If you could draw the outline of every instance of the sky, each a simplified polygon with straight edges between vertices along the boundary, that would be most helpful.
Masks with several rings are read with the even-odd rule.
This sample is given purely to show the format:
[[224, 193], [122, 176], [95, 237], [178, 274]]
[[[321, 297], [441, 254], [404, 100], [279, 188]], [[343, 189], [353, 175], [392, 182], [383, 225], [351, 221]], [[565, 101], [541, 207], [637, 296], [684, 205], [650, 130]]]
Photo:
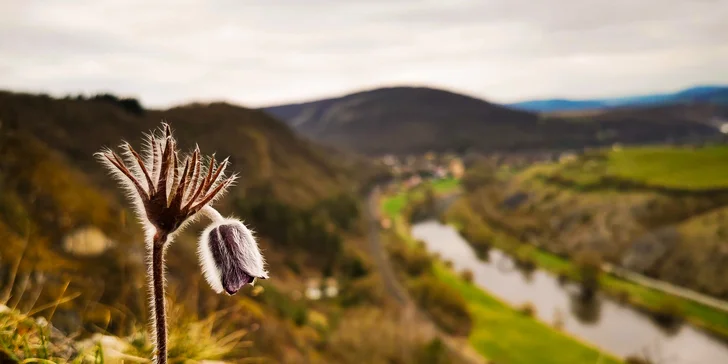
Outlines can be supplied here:
[[496, 102], [511, 102], [529, 99], [558, 97], [579, 98], [622, 96], [674, 90], [698, 84], [728, 84], [728, 0], [314, 0], [187, 0], [165, 1], [118, 0], [3, 0], [0, 6], [0, 89], [49, 93], [55, 95], [106, 92], [139, 98], [146, 107], [166, 107], [186, 102], [222, 100], [255, 107], [334, 96], [382, 86], [411, 85], [443, 88]]

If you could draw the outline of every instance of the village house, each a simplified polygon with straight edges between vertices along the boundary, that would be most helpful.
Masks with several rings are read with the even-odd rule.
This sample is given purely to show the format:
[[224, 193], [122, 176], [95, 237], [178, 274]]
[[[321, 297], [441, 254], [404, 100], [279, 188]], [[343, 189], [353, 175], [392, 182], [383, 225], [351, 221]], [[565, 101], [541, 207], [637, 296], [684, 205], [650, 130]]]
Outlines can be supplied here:
[[464, 173], [464, 166], [462, 162], [459, 158], [454, 158], [449, 162], [448, 169], [450, 174], [453, 178], [457, 178], [458, 179], [462, 177]]

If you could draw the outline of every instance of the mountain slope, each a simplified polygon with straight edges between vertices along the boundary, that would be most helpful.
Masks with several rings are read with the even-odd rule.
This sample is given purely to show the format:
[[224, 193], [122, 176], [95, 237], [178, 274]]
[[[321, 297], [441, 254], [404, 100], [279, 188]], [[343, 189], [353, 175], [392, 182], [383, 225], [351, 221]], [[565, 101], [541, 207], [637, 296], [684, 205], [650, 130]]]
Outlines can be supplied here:
[[134, 315], [142, 314], [141, 306], [145, 300], [143, 292], [134, 287], [145, 283], [139, 277], [144, 270], [141, 257], [143, 247], [139, 243], [140, 232], [136, 225], [128, 223], [127, 214], [114, 196], [105, 193], [98, 188], [66, 158], [29, 134], [11, 130], [5, 124], [0, 131], [0, 257], [0, 302], [7, 298], [24, 310], [29, 309], [28, 304], [54, 302], [66, 291], [81, 295], [70, 303], [59, 307], [54, 316], [54, 323], [67, 330], [77, 330], [81, 324], [104, 322], [107, 314], [112, 320], [110, 330], [127, 331], [131, 322], [127, 316], [107, 309], [113, 305], [127, 306]]
[[589, 118], [554, 118], [544, 119], [532, 113], [514, 110], [470, 97], [436, 89], [408, 87], [395, 87], [367, 91], [336, 98], [297, 104], [268, 107], [265, 111], [283, 120], [303, 134], [315, 140], [369, 154], [394, 153], [398, 154], [419, 153], [431, 150], [461, 152], [468, 151], [567, 149], [623, 142], [629, 143], [662, 141], [687, 135], [708, 136], [718, 134], [715, 127], [678, 117], [666, 121], [640, 117], [635, 123], [635, 118], [622, 115], [620, 119], [609, 118], [593, 120]]
[[[569, 130], [559, 130], [558, 125], [547, 128], [539, 125], [538, 117], [530, 113], [515, 111], [474, 98], [437, 89], [414, 87], [393, 87], [360, 92], [337, 98], [298, 104], [267, 107], [265, 111], [286, 121], [304, 135], [337, 146], [369, 154], [422, 152], [430, 150], [446, 151], [463, 151], [471, 148], [486, 149], [509, 149], [525, 147], [538, 148], [543, 146], [542, 137], [530, 131], [536, 129], [542, 134], [563, 133], [563, 139], [574, 137], [579, 140], [582, 136], [572, 136]], [[503, 139], [503, 135], [514, 136]]]
[[[138, 147], [142, 132], [158, 127], [162, 116], [169, 121], [183, 151], [198, 143], [205, 153], [216, 151], [218, 159], [230, 154], [234, 171], [242, 173], [240, 181], [217, 205], [221, 213], [239, 216], [255, 231], [272, 277], [232, 297], [214, 294], [200, 273], [196, 251], [198, 235], [206, 219], [186, 229], [169, 248], [166, 265], [170, 324], [170, 358], [224, 359], [298, 363], [310, 361], [352, 363], [394, 360], [399, 363], [440, 362], [460, 363], [441, 349], [431, 351], [428, 336], [414, 337], [410, 333], [422, 331], [419, 319], [396, 320], [400, 312], [379, 289], [381, 281], [370, 265], [359, 227], [358, 195], [349, 194], [376, 172], [368, 161], [305, 141], [283, 123], [261, 112], [227, 104], [193, 104], [165, 110], [142, 110], [136, 102], [119, 103], [113, 96], [95, 100], [55, 99], [43, 96], [0, 92], [0, 312], [5, 305], [45, 317], [55, 328], [49, 331], [55, 341], [61, 336], [55, 330], [81, 338], [97, 332], [126, 337], [133, 342], [132, 354], [151, 357], [151, 347], [141, 334], [147, 331], [147, 294], [142, 233], [115, 183], [91, 155], [104, 145], [115, 146], [124, 138]], [[301, 298], [303, 283], [313, 278], [337, 287], [338, 298], [327, 297], [313, 303]], [[360, 322], [376, 322], [385, 334], [382, 340], [360, 340], [372, 331]], [[18, 338], [16, 327], [6, 323], [0, 342]], [[14, 354], [32, 362], [26, 341]], [[50, 354], [34, 340], [31, 344], [48, 359]], [[5, 357], [7, 345], [0, 345], [0, 363]], [[243, 333], [243, 344], [233, 346]]]
[[355, 160], [323, 148], [299, 137], [284, 124], [262, 112], [224, 103], [198, 104], [187, 105], [165, 110], [149, 110], [141, 115], [133, 113], [113, 102], [88, 100], [58, 99], [34, 95], [0, 92], [0, 120], [7, 125], [15, 125], [19, 131], [32, 135], [50, 147], [64, 155], [100, 185], [116, 188], [92, 155], [103, 146], [115, 147], [124, 139], [138, 147], [142, 139], [142, 133], [158, 127], [162, 119], [166, 119], [172, 126], [183, 150], [190, 149], [197, 143], [203, 150], [231, 157], [232, 169], [241, 174], [240, 184], [244, 187], [268, 182], [280, 198], [296, 204], [305, 204], [356, 185], [356, 178], [369, 171], [362, 160]]
[[666, 105], [704, 103], [728, 106], [728, 86], [697, 86], [675, 92], [625, 97], [598, 99], [575, 100], [561, 99], [532, 100], [508, 104], [506, 106], [519, 110], [534, 112], [546, 112], [601, 109]]
[[[232, 169], [242, 175], [239, 182], [219, 204], [221, 213], [242, 216], [237, 206], [246, 199], [247, 190], [264, 186], [273, 190], [269, 202], [280, 208], [274, 212], [290, 213], [354, 191], [370, 171], [369, 164], [315, 145], [299, 137], [285, 125], [261, 112], [226, 104], [190, 105], [162, 111], [133, 112], [117, 103], [106, 101], [55, 99], [43, 96], [0, 92], [0, 242], [0, 302], [9, 296], [23, 308], [36, 302], [41, 305], [58, 299], [63, 293], [64, 282], [69, 281], [68, 294], [80, 294], [78, 298], [56, 309], [54, 322], [64, 329], [76, 330], [80, 324], [95, 324], [117, 333], [126, 332], [145, 312], [144, 267], [143, 263], [144, 251], [140, 229], [116, 183], [93, 157], [93, 153], [105, 146], [117, 146], [123, 138], [138, 147], [143, 133], [159, 126], [163, 117], [171, 124], [182, 150], [191, 149], [197, 142], [205, 153], [217, 152], [219, 158], [231, 155]], [[192, 285], [200, 276], [197, 265], [195, 235], [200, 229], [189, 228], [171, 249], [174, 256], [168, 263], [169, 282], [194, 291], [203, 286]], [[286, 250], [274, 249], [266, 254], [272, 264], [282, 259], [294, 260], [293, 247]], [[317, 240], [300, 232], [308, 230], [298, 227], [298, 252]], [[263, 244], [273, 244], [257, 223], [255, 228]], [[293, 226], [279, 226], [279, 231], [288, 232]], [[199, 294], [210, 294], [202, 289]]]

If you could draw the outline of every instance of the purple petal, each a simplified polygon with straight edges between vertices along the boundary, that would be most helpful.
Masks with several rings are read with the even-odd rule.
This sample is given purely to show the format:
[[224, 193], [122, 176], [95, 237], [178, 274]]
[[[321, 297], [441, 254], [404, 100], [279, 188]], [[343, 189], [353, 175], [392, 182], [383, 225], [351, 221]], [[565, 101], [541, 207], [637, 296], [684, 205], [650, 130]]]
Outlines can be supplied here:
[[244, 256], [240, 239], [242, 235], [237, 229], [236, 225], [231, 225], [225, 224], [214, 229], [210, 232], [209, 239], [209, 247], [216, 266], [220, 271], [221, 281], [223, 288], [228, 294], [232, 295], [238, 292], [244, 285], [253, 283], [255, 277], [244, 270], [242, 260]]
[[234, 269], [227, 274], [223, 275], [222, 282], [224, 290], [230, 295], [234, 295], [238, 291], [245, 285], [253, 282], [254, 278], [243, 271], [238, 269]]

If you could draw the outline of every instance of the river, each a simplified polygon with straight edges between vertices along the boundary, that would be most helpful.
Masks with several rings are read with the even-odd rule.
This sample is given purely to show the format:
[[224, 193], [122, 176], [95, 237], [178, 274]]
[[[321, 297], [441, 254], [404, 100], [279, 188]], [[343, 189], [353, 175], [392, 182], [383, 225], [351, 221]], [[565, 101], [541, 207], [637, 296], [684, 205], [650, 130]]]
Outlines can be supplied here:
[[629, 355], [647, 353], [655, 363], [684, 364], [728, 364], [728, 346], [720, 340], [687, 324], [671, 328], [661, 327], [648, 315], [627, 305], [623, 305], [611, 299], [599, 296], [590, 304], [584, 304], [577, 297], [577, 287], [572, 284], [561, 284], [555, 275], [537, 269], [528, 274], [514, 268], [510, 257], [498, 249], [491, 249], [488, 260], [479, 260], [473, 249], [452, 227], [433, 220], [416, 223], [412, 228], [412, 235], [425, 243], [429, 251], [438, 253], [443, 259], [452, 261], [454, 269], [459, 272], [467, 268], [473, 272], [474, 282], [492, 294], [516, 306], [529, 302], [533, 305], [539, 318], [544, 322], [553, 323], [556, 315], [560, 316], [563, 323], [563, 330], [585, 341], [621, 357]]

